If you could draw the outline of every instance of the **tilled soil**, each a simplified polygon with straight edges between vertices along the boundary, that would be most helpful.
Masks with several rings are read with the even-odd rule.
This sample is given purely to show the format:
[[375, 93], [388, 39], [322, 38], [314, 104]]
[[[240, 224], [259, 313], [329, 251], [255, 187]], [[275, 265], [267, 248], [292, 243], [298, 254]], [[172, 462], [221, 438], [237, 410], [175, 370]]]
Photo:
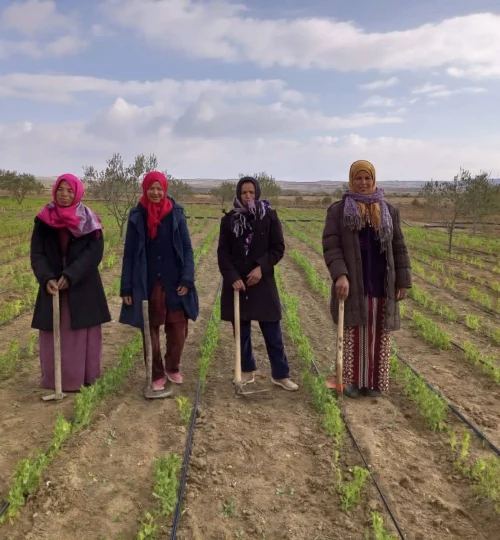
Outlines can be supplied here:
[[[68, 393], [62, 402], [42, 402], [41, 397], [54, 392], [40, 388], [40, 366], [37, 351], [32, 358], [23, 358], [15, 374], [0, 383], [0, 431], [1, 435], [0, 458], [0, 498], [6, 497], [16, 463], [34, 452], [45, 449], [52, 436], [52, 431], [58, 414], [62, 414], [69, 419], [73, 410], [76, 393]], [[117, 322], [121, 304], [121, 300], [115, 297], [108, 300], [113, 322], [103, 325], [103, 349], [102, 372], [117, 362], [119, 349], [133, 338], [134, 330]], [[22, 343], [28, 342], [26, 336], [30, 331], [32, 312], [20, 317], [7, 326], [0, 329], [0, 340], [9, 342], [15, 338]], [[120, 264], [103, 273], [103, 283], [109, 284], [120, 275]]]
[[[157, 503], [152, 496], [154, 484], [154, 459], [173, 452], [182, 453], [185, 445], [186, 429], [180, 422], [177, 404], [173, 398], [166, 399], [144, 400], [142, 393], [146, 380], [141, 356], [122, 390], [101, 404], [90, 427], [68, 441], [63, 450], [44, 474], [42, 488], [28, 503], [17, 523], [7, 530], [8, 540], [82, 540], [92, 538], [121, 539], [136, 538], [139, 521], [147, 510], [156, 508]], [[196, 323], [190, 322], [190, 330], [183, 357], [182, 370], [185, 380], [181, 387], [175, 387], [175, 395], [186, 395], [192, 403], [196, 389], [198, 349], [215, 300], [220, 275], [211, 271], [216, 263], [214, 249], [209, 255], [201, 259], [197, 272], [197, 288], [200, 299], [200, 315]]]
[[[234, 344], [231, 326], [223, 322], [220, 340], [201, 405], [202, 411], [202, 422], [195, 432], [183, 517], [178, 535], [179, 540], [227, 540], [237, 538], [302, 540], [311, 538], [320, 540], [361, 538], [366, 525], [363, 519], [369, 512], [345, 515], [339, 509], [339, 499], [333, 483], [332, 465], [333, 447], [331, 439], [323, 433], [318, 424], [317, 414], [309, 407], [307, 392], [301, 388], [296, 392], [287, 392], [270, 383], [270, 369], [264, 344], [257, 326], [253, 329], [254, 348], [259, 370], [256, 375], [256, 382], [246, 386], [247, 391], [269, 388], [269, 392], [235, 398], [233, 384]], [[298, 382], [298, 367], [294, 351], [288, 346], [292, 378]]]
[[[472, 538], [495, 539], [500, 522], [491, 505], [477, 500], [469, 483], [463, 480], [452, 467], [450, 449], [447, 436], [433, 433], [426, 428], [417, 410], [406, 398], [397, 384], [391, 383], [390, 398], [352, 400], [344, 398], [346, 418], [376, 474], [405, 534], [411, 539], [436, 539], [448, 538], [468, 540]], [[282, 264], [282, 273], [288, 291], [298, 296], [303, 329], [310, 339], [319, 363], [326, 371], [332, 363], [331, 351], [335, 342], [335, 333], [332, 329], [329, 340], [326, 328], [333, 328], [327, 302], [310, 291], [303, 275], [293, 261], [287, 257]], [[438, 366], [443, 393], [457, 395], [453, 392], [463, 379], [460, 375], [463, 370], [470, 371], [467, 365], [454, 361], [455, 370], [446, 372], [442, 363], [453, 362], [452, 355], [433, 353], [407, 330], [396, 333], [399, 350], [419, 369], [417, 362]], [[498, 395], [491, 396], [486, 406], [483, 394], [473, 393], [480, 383], [476, 373], [469, 373], [464, 385], [469, 384], [469, 402], [486, 416], [496, 422], [499, 416]], [[494, 429], [488, 429], [488, 435], [494, 435]], [[470, 384], [476, 376], [476, 384]]]

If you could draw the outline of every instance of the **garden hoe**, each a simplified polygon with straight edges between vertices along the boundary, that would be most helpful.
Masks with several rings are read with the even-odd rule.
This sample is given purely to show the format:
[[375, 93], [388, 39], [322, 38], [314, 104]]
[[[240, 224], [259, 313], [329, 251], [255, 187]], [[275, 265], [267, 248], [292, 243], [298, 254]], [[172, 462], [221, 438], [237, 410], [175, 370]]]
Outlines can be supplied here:
[[145, 356], [146, 360], [146, 375], [147, 383], [143, 392], [146, 399], [166, 398], [172, 396], [173, 392], [172, 390], [165, 389], [157, 391], [153, 390], [152, 385], [152, 348], [150, 331], [148, 301], [144, 300], [142, 303], [142, 307], [144, 324], [144, 340], [146, 352]]
[[249, 391], [245, 391], [243, 388], [243, 384], [241, 378], [241, 352], [240, 329], [240, 292], [236, 290], [234, 292], [234, 315], [235, 323], [234, 327], [235, 331], [235, 373], [234, 381], [235, 387], [235, 393], [236, 397], [258, 393], [266, 392], [270, 390], [269, 388], [261, 390]]
[[340, 300], [339, 303], [337, 334], [336, 377], [327, 379], [326, 384], [329, 389], [336, 390], [341, 396], [343, 399], [343, 391], [346, 385], [343, 382], [343, 344], [344, 322], [344, 300]]
[[60, 326], [60, 301], [59, 292], [58, 289], [53, 297], [53, 325], [54, 347], [54, 365], [55, 387], [55, 394], [41, 397], [45, 401], [60, 401], [67, 395], [62, 392], [61, 358], [61, 349]]

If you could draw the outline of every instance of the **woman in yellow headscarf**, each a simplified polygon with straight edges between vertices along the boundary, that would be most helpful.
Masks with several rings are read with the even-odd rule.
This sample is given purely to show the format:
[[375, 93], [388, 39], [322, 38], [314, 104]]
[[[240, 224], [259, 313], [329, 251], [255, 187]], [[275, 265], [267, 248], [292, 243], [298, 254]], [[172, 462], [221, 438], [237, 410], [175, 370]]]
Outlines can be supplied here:
[[323, 246], [324, 258], [333, 282], [331, 304], [333, 322], [338, 323], [338, 305], [340, 299], [344, 300], [344, 370], [343, 377], [346, 395], [356, 399], [362, 392], [375, 398], [389, 391], [390, 332], [400, 328], [399, 301], [405, 298], [407, 290], [412, 284], [410, 259], [401, 228], [399, 210], [385, 201], [383, 193], [376, 185], [376, 170], [369, 161], [360, 160], [352, 163], [349, 174], [349, 187], [342, 199], [329, 208], [323, 233]]

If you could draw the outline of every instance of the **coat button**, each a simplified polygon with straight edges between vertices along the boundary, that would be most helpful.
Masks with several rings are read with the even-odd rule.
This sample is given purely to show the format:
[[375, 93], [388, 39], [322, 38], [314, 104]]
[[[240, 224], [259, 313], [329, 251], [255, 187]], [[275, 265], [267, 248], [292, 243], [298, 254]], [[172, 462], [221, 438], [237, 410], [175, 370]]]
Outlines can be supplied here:
[[157, 276], [160, 277], [161, 277], [161, 273], [158, 273]]

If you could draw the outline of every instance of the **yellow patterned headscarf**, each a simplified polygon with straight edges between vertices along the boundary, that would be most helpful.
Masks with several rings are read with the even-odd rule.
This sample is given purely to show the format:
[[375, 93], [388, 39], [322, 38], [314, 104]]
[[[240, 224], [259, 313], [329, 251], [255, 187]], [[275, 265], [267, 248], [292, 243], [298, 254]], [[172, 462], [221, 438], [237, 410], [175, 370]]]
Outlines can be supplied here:
[[[381, 210], [379, 202], [366, 203], [356, 200], [356, 204], [357, 204], [364, 222], [368, 221], [376, 229], [380, 229], [381, 223]], [[373, 186], [372, 190], [368, 195], [375, 193], [376, 189], [376, 173], [374, 165], [366, 160], [358, 160], [351, 165], [349, 175], [349, 188], [352, 193], [356, 193], [353, 180], [360, 171], [364, 171], [369, 173], [373, 179]]]

